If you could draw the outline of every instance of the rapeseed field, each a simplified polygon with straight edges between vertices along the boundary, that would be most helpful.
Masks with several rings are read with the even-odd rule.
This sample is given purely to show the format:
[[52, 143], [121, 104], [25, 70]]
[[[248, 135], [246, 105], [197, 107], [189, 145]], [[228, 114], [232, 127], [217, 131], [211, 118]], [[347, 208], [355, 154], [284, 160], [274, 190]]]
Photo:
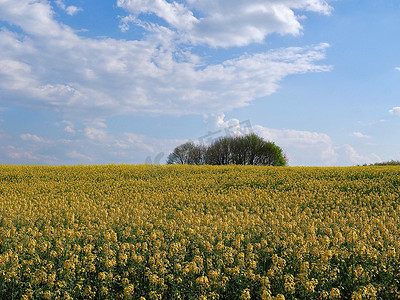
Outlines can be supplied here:
[[0, 166], [0, 299], [320, 299], [400, 299], [400, 167], [299, 168], [295, 167], [196, 166], [105, 165], [101, 166]]

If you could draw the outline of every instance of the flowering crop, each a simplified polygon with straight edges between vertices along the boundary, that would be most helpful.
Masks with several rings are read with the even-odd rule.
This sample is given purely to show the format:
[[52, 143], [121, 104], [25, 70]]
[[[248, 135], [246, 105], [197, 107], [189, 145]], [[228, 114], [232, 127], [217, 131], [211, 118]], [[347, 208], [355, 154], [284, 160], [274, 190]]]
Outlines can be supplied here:
[[105, 165], [97, 166], [46, 167], [42, 166], [0, 166], [0, 299], [367, 299], [395, 299], [400, 297], [400, 167], [301, 168], [287, 167], [282, 168], [241, 166], [184, 166], [180, 165], [154, 166]]

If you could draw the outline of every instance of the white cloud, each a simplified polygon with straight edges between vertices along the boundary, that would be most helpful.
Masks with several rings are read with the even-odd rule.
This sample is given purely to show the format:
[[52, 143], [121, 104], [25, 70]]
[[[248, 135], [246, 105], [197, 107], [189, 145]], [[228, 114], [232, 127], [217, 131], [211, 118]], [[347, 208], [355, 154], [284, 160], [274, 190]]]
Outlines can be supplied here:
[[377, 155], [373, 153], [369, 155], [362, 155], [357, 152], [353, 147], [347, 144], [337, 148], [343, 152], [344, 150], [344, 154], [352, 164], [371, 164], [373, 163], [382, 161], [382, 159]]
[[314, 132], [296, 130], [292, 129], [273, 129], [264, 127], [256, 124], [253, 128], [256, 133], [266, 139], [274, 142], [284, 150], [289, 155], [289, 163], [293, 165], [333, 165], [338, 162], [338, 155], [335, 150], [335, 146], [333, 141], [327, 134]]
[[85, 149], [88, 156], [94, 157], [94, 161], [101, 159], [98, 155], [99, 154], [106, 156], [111, 157], [113, 161], [118, 161], [126, 163], [128, 161], [135, 163], [142, 163], [154, 160], [165, 162], [168, 155], [177, 146], [187, 141], [186, 140], [174, 139], [164, 139], [154, 138], [144, 135], [131, 132], [127, 132], [120, 134], [114, 135], [108, 132], [107, 134], [109, 138], [108, 141], [107, 154], [102, 153], [104, 150], [102, 144], [97, 144], [92, 141], [80, 140], [81, 146], [82, 144], [90, 145]]
[[297, 35], [301, 33], [302, 27], [299, 21], [305, 17], [296, 15], [296, 11], [311, 11], [329, 15], [332, 9], [325, 0], [278, 0], [272, 1], [250, 0], [246, 1], [236, 0], [193, 0], [168, 2], [164, 0], [118, 0], [117, 5], [132, 14], [122, 20], [122, 30], [128, 30], [128, 22], [132, 22], [142, 27], [141, 15], [153, 14], [165, 20], [171, 28], [175, 29], [181, 38], [192, 43], [198, 43], [207, 44], [214, 47], [244, 46], [254, 42], [263, 42], [267, 35], [274, 33]]
[[89, 139], [98, 141], [99, 142], [105, 142], [108, 138], [106, 131], [97, 128], [91, 127], [86, 127], [85, 130], [85, 134]]
[[396, 67], [395, 69], [399, 71], [400, 71], [400, 67]]
[[47, 1], [33, 0], [19, 0], [17, 6], [13, 0], [0, 0], [0, 19], [14, 25], [19, 27], [28, 34], [45, 38], [46, 37], [49, 39], [56, 38], [58, 39], [67, 37], [74, 38], [74, 34], [71, 29], [59, 23], [53, 19], [53, 13], [52, 8]]
[[365, 154], [361, 154], [353, 147], [347, 144], [339, 145], [334, 142], [329, 135], [322, 133], [295, 130], [291, 129], [272, 129], [257, 125], [253, 127], [255, 132], [266, 139], [274, 142], [285, 150], [289, 156], [289, 163], [293, 165], [300, 165], [341, 166], [370, 163], [381, 161], [380, 157], [374, 153]]
[[25, 134], [21, 134], [20, 137], [22, 140], [27, 141], [31, 141], [39, 143], [47, 143], [51, 142], [47, 139], [46, 138], [37, 136], [37, 135], [27, 133]]
[[[113, 162], [118, 163], [142, 163], [147, 162], [164, 163], [168, 155], [177, 146], [185, 142], [187, 140], [175, 139], [163, 139], [155, 138], [133, 132], [118, 133], [112, 132], [108, 129], [104, 121], [100, 120], [89, 124], [82, 130], [75, 130], [75, 134], [67, 140], [63, 139], [53, 140], [32, 134], [23, 134], [19, 136], [23, 142], [32, 141], [36, 143], [28, 149], [16, 141], [10, 143], [9, 138], [7, 138], [8, 147], [0, 147], [0, 155], [10, 157], [9, 163], [16, 161], [20, 163], [65, 164], [90, 163], [97, 164]], [[380, 157], [373, 153], [362, 153], [349, 144], [339, 145], [327, 134], [319, 132], [304, 131], [292, 129], [283, 129], [269, 128], [259, 125], [252, 126], [249, 120], [230, 119], [226, 120], [223, 113], [211, 115], [204, 119], [208, 129], [212, 134], [208, 137], [215, 138], [229, 134], [244, 134], [253, 132], [267, 140], [273, 141], [287, 153], [290, 165], [313, 165], [322, 166], [367, 164], [381, 161]], [[68, 121], [62, 122], [79, 128], [78, 124], [72, 124]], [[60, 131], [64, 130], [61, 126]]]
[[215, 138], [233, 133], [242, 134], [247, 134], [253, 132], [262, 137], [266, 140], [275, 142], [279, 146], [286, 152], [289, 157], [289, 165], [332, 165], [336, 163], [340, 163], [338, 159], [338, 155], [335, 150], [335, 144], [327, 134], [314, 132], [296, 130], [292, 129], [278, 129], [263, 127], [265, 126], [251, 124], [251, 120], [243, 120], [233, 119], [225, 120], [225, 113], [205, 115], [204, 121], [207, 126], [209, 133], [204, 139], [207, 140], [207, 137], [211, 142]]
[[71, 134], [75, 134], [76, 132], [75, 128], [73, 127], [75, 127], [73, 123], [74, 122], [66, 121], [68, 120], [63, 120], [62, 123], [64, 123], [66, 125], [64, 129], [64, 131]]
[[[75, 30], [55, 20], [56, 16], [49, 1], [33, 0], [0, 0], [0, 19], [5, 25], [0, 30], [0, 89], [4, 105], [26, 106], [32, 108], [49, 109], [61, 113], [67, 120], [63, 129], [74, 139], [54, 141], [27, 133], [20, 136], [22, 141], [45, 141], [75, 161], [99, 163], [101, 158], [112, 157], [111, 161], [128, 159], [134, 151], [139, 158], [169, 152], [177, 145], [185, 141], [155, 139], [134, 133], [114, 134], [110, 133], [104, 121], [107, 117], [124, 114], [200, 114], [219, 113], [248, 105], [255, 99], [270, 95], [278, 89], [280, 81], [289, 75], [311, 72], [327, 72], [331, 67], [317, 64], [325, 58], [327, 44], [277, 49], [261, 53], [243, 55], [236, 58], [207, 64], [206, 59], [192, 52], [191, 47], [199, 43], [217, 47], [237, 46], [263, 41], [269, 33], [292, 34], [301, 34], [300, 16], [296, 15], [298, 11], [312, 11], [328, 15], [331, 9], [325, 0], [306, 0], [234, 1], [207, 1], [122, 0], [117, 3], [130, 13], [125, 20], [126, 27], [132, 22], [143, 27], [147, 32], [143, 39], [135, 41], [81, 37]], [[37, 152], [31, 153], [17, 149], [11, 155], [57, 163], [54, 157], [43, 157]], [[144, 22], [140, 17], [144, 14], [154, 14], [168, 22], [168, 27]], [[68, 6], [59, 0], [55, 3], [71, 15], [77, 12], [73, 6]], [[233, 126], [238, 120], [224, 120], [220, 113], [219, 129], [226, 125]], [[326, 151], [326, 157], [335, 157], [329, 151], [329, 140], [319, 142]], [[289, 140], [288, 133], [283, 132], [284, 139]], [[236, 20], [232, 19], [235, 14], [240, 17]], [[316, 141], [324, 136], [315, 136]], [[92, 119], [99, 120], [95, 122], [86, 121]]]
[[325, 58], [326, 44], [273, 50], [263, 53], [246, 55], [211, 65], [199, 65], [202, 59], [184, 49], [179, 48], [170, 30], [159, 27], [155, 33], [148, 35], [142, 41], [132, 41], [109, 39], [94, 39], [80, 37], [70, 28], [55, 21], [50, 5], [46, 2], [22, 0], [19, 4], [20, 10], [13, 9], [14, 5], [11, 0], [0, 0], [0, 18], [20, 27], [24, 34], [15, 34], [3, 28], [0, 32], [0, 50], [2, 57], [0, 64], [0, 86], [6, 97], [15, 104], [45, 107], [62, 111], [68, 118], [83, 119], [89, 117], [105, 117], [121, 114], [148, 113], [167, 114], [199, 114], [229, 110], [247, 105], [254, 99], [267, 96], [276, 91], [282, 79], [293, 74], [330, 71], [330, 67], [315, 64]]
[[75, 6], [68, 6], [66, 9], [67, 14], [71, 15], [71, 16], [76, 14], [83, 9], [80, 8]]
[[371, 136], [363, 134], [364, 133], [358, 132], [354, 132], [349, 135], [355, 137], [360, 138], [371, 138]]
[[0, 87], [10, 90], [14, 90], [25, 89], [29, 88], [29, 86], [34, 85], [35, 82], [30, 78], [28, 74], [31, 73], [31, 67], [24, 63], [13, 60], [5, 59], [0, 61]]
[[67, 14], [72, 16], [76, 14], [81, 11], [83, 9], [75, 6], [66, 6], [63, 0], [56, 0], [55, 2], [59, 8], [60, 8], [66, 12]]
[[17, 160], [26, 159], [33, 161], [37, 161], [39, 158], [36, 156], [35, 156], [33, 152], [29, 151], [25, 151], [21, 149], [17, 149], [16, 147], [10, 145], [6, 147], [7, 155], [9, 157], [13, 159], [19, 159]]
[[106, 129], [108, 127], [103, 119], [96, 119], [87, 124], [87, 125], [83, 131], [85, 137], [89, 138], [89, 139], [102, 144], [107, 145], [107, 143], [112, 142], [113, 138], [108, 133]]
[[393, 115], [397, 115], [400, 116], [400, 107], [393, 107], [390, 111], [389, 109], [389, 113]]
[[154, 14], [168, 22], [172, 27], [183, 29], [192, 27], [197, 21], [192, 12], [186, 7], [182, 4], [174, 1], [172, 2], [168, 2], [164, 0], [118, 0], [117, 3], [118, 6], [137, 16], [141, 14]]
[[208, 133], [203, 140], [207, 140], [208, 137], [211, 142], [217, 137], [227, 135], [226, 129], [230, 128], [229, 132], [236, 128], [238, 134], [245, 134], [253, 132], [267, 140], [275, 143], [282, 148], [289, 158], [289, 165], [320, 166], [342, 166], [377, 162], [381, 160], [375, 153], [365, 154], [361, 154], [353, 147], [347, 144], [343, 145], [338, 145], [328, 134], [317, 132], [306, 131], [291, 129], [283, 129], [269, 128], [257, 124], [252, 125], [250, 120], [243, 120], [233, 119], [225, 120], [224, 113], [205, 115], [204, 121], [207, 126]]
[[64, 131], [69, 133], [74, 134], [75, 132], [74, 128], [70, 126], [67, 125], [64, 129]]
[[249, 134], [253, 132], [253, 129], [250, 120], [245, 120], [241, 121], [237, 119], [230, 119], [225, 121], [225, 114], [222, 112], [216, 113], [205, 115], [203, 120], [207, 127], [208, 133], [203, 135], [199, 137], [197, 141], [200, 143], [209, 143], [213, 142], [217, 138], [224, 136], [237, 136]]

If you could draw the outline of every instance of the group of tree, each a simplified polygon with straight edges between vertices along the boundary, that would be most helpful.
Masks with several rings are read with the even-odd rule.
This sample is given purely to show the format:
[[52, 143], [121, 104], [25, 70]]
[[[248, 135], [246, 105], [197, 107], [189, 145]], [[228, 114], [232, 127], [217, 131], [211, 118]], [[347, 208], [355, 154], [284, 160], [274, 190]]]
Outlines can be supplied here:
[[256, 165], [283, 166], [287, 165], [287, 158], [280, 147], [270, 141], [266, 141], [255, 134], [251, 134], [244, 136], [228, 136], [219, 138], [209, 145], [197, 145], [192, 142], [188, 142], [176, 147], [168, 157], [167, 164], [211, 165], [228, 165], [232, 164], [239, 165]]
[[[396, 166], [400, 165], [400, 161], [398, 160], [389, 160], [391, 161], [380, 162], [372, 164], [369, 164], [369, 166]], [[362, 166], [367, 166], [367, 164], [365, 164]]]

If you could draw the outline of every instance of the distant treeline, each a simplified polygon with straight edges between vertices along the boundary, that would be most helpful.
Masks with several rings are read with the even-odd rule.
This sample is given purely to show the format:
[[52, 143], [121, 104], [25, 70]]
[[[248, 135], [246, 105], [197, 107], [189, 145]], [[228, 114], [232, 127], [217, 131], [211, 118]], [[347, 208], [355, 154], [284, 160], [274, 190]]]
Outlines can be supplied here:
[[[368, 165], [370, 166], [395, 166], [400, 165], [400, 161], [398, 160], [391, 160], [386, 162], [382, 162], [371, 164]], [[367, 166], [367, 164], [362, 165], [365, 166]]]

